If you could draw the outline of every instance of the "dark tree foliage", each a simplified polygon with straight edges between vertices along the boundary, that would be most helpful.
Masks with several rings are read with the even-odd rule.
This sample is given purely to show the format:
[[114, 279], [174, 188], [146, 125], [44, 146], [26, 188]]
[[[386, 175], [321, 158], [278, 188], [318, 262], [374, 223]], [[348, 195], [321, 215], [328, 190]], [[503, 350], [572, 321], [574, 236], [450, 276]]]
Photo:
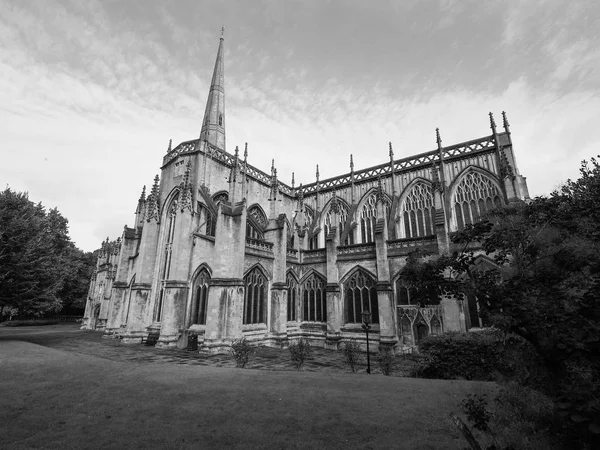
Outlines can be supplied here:
[[35, 204], [30, 201], [26, 193], [15, 192], [8, 188], [0, 193], [0, 317], [6, 310], [17, 309], [20, 315], [39, 315], [59, 311], [65, 306], [75, 310], [83, 306], [93, 264], [92, 256], [77, 249], [70, 240], [68, 233], [68, 222], [57, 209], [45, 210], [41, 203]]
[[[470, 226], [453, 236], [453, 241], [463, 249], [454, 255], [450, 264], [456, 273], [465, 274], [462, 288], [477, 296], [483, 317], [499, 329], [517, 334], [532, 344], [544, 361], [547, 368], [552, 375], [550, 383], [539, 387], [554, 397], [557, 412], [564, 420], [564, 433], [573, 447], [598, 445], [600, 434], [600, 166], [593, 158], [590, 164], [583, 162], [580, 179], [568, 182], [548, 198], [539, 197], [526, 204], [512, 205], [495, 211], [483, 222]], [[472, 243], [477, 243], [498, 265], [498, 270], [478, 270], [472, 250]]]

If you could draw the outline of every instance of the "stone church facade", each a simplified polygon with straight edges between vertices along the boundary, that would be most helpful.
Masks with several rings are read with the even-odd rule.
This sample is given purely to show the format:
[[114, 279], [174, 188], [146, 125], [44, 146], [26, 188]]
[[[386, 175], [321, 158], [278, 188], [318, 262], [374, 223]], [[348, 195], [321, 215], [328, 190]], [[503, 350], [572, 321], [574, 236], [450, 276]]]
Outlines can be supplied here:
[[136, 207], [135, 223], [116, 240], [103, 242], [89, 290], [83, 327], [120, 337], [124, 343], [138, 343], [151, 332], [159, 334], [157, 346], [184, 347], [197, 338], [201, 350], [216, 353], [226, 351], [231, 341], [242, 337], [261, 345], [283, 346], [303, 336], [316, 345], [335, 349], [348, 338], [364, 342], [360, 314], [365, 310], [372, 312], [372, 343], [397, 348], [414, 346], [423, 336], [453, 330], [462, 332], [479, 325], [475, 305], [467, 300], [441, 296], [424, 305], [414, 300], [414, 291], [399, 276], [409, 254], [418, 249], [431, 256], [453, 251], [449, 235], [494, 206], [528, 199], [526, 180], [517, 169], [509, 125], [503, 112], [503, 130], [498, 130], [490, 112], [491, 134], [445, 147], [436, 129], [437, 148], [411, 157], [394, 160], [391, 143], [388, 163], [356, 171], [351, 157], [348, 173], [321, 181], [317, 165], [316, 181], [298, 186], [279, 181], [275, 166], [267, 174], [248, 163], [248, 149], [226, 152], [223, 37], [221, 37], [199, 139], [180, 143], [163, 157], [160, 178], [157, 174], [149, 193], [144, 189]]

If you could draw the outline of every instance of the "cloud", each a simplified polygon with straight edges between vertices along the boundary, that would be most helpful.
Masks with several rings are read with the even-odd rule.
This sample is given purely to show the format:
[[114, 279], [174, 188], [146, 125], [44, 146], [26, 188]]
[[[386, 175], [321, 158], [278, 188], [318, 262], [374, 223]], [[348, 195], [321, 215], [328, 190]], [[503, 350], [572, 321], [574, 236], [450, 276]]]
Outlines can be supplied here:
[[346, 173], [351, 152], [358, 170], [387, 161], [387, 143], [392, 140], [397, 159], [435, 149], [435, 127], [440, 127], [445, 146], [490, 134], [487, 111], [508, 111], [520, 171], [527, 177], [531, 194], [547, 193], [567, 177], [576, 177], [580, 160], [596, 155], [599, 141], [594, 128], [600, 106], [598, 97], [600, 56], [597, 28], [598, 7], [575, 1], [563, 8], [559, 1], [494, 3], [472, 2], [379, 2], [375, 8], [361, 2], [293, 3], [270, 2], [234, 3], [62, 1], [26, 2], [8, 1], [0, 18], [0, 98], [0, 121], [4, 130], [0, 156], [10, 163], [0, 166], [0, 181], [20, 190], [28, 190], [32, 199], [57, 208], [70, 220], [72, 237], [83, 249], [92, 250], [107, 236], [117, 236], [126, 222], [131, 224], [142, 184], [150, 185], [171, 137], [177, 143], [198, 136], [222, 24], [226, 24], [226, 62], [227, 139], [229, 150], [248, 142], [250, 163], [268, 172], [273, 157], [281, 180], [289, 184], [293, 170], [297, 184], [313, 182], [316, 163], [320, 165], [321, 179]]

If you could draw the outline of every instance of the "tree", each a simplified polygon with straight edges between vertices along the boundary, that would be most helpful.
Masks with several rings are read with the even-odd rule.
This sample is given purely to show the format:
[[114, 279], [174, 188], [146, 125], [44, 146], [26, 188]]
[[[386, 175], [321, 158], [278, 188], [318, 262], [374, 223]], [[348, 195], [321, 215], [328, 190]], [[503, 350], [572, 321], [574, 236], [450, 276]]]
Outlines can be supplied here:
[[[570, 180], [559, 190], [546, 197], [535, 198], [531, 203], [513, 205], [493, 211], [485, 221], [467, 227], [453, 236], [453, 241], [459, 249], [448, 264], [456, 271], [465, 274], [463, 288], [477, 296], [480, 308], [480, 314], [496, 327], [523, 337], [532, 344], [543, 359], [554, 383], [540, 387], [554, 397], [557, 410], [566, 420], [565, 432], [572, 440], [570, 445], [597, 445], [600, 432], [600, 178], [600, 166], [593, 158], [590, 165], [584, 161], [580, 170], [581, 178], [575, 181]], [[498, 270], [476, 270], [474, 244], [495, 260]]]
[[[15, 192], [8, 188], [0, 193], [0, 311], [18, 310], [21, 315], [41, 315], [45, 313], [59, 311], [65, 302], [73, 304], [78, 296], [85, 297], [85, 293], [81, 294], [83, 284], [87, 290], [89, 268], [94, 263], [73, 245], [68, 235], [68, 222], [56, 208], [46, 212], [41, 203], [35, 204], [30, 201], [27, 194]], [[86, 277], [85, 283], [77, 276], [81, 271]]]

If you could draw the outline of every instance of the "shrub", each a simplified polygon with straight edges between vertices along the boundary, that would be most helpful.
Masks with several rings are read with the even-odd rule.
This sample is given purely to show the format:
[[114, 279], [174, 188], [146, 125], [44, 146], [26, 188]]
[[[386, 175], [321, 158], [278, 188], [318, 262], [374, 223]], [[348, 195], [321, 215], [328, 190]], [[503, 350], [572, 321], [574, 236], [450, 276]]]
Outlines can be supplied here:
[[390, 348], [386, 347], [380, 347], [378, 356], [377, 358], [381, 372], [388, 377], [394, 368], [395, 358], [393, 351]]
[[413, 376], [426, 378], [459, 379], [491, 381], [516, 381], [524, 385], [533, 386], [538, 386], [547, 376], [539, 356], [531, 346], [521, 338], [513, 334], [504, 334], [497, 330], [492, 329], [479, 332], [465, 333], [449, 332], [442, 335], [429, 336], [421, 341], [419, 348], [422, 357], [413, 371]]
[[236, 362], [236, 367], [244, 368], [248, 361], [250, 356], [256, 353], [254, 349], [246, 339], [242, 337], [241, 339], [232, 341], [230, 347], [230, 352]]
[[311, 357], [312, 349], [309, 341], [301, 337], [297, 342], [290, 344], [288, 348], [290, 352], [292, 362], [298, 371], [304, 365], [305, 361]]
[[345, 342], [342, 350], [346, 359], [346, 361], [350, 368], [351, 368], [352, 372], [356, 372], [357, 366], [361, 360], [362, 356], [361, 357], [360, 345], [353, 339]]
[[415, 376], [427, 378], [482, 380], [494, 380], [494, 370], [498, 365], [501, 342], [494, 332], [463, 333], [449, 332], [442, 335], [428, 336], [419, 343], [419, 350], [424, 357], [417, 366]]

